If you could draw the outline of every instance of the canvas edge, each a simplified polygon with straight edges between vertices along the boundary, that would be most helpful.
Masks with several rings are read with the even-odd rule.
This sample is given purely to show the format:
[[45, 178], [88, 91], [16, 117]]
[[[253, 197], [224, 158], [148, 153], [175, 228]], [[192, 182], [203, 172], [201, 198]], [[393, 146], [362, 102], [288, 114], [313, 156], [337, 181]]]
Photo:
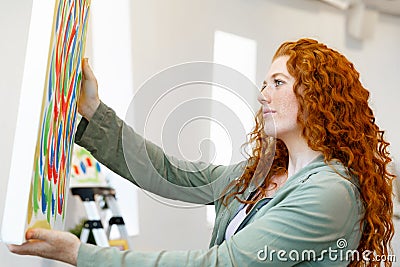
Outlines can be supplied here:
[[46, 76], [47, 62], [49, 46], [49, 40], [53, 23], [53, 16], [43, 16], [43, 14], [53, 14], [54, 10], [55, 0], [33, 0], [24, 68], [24, 71], [20, 97], [10, 169], [1, 231], [1, 236], [2, 242], [10, 244], [22, 244], [25, 240], [25, 232], [27, 217], [27, 212], [32, 175], [34, 158], [43, 97], [43, 87]]

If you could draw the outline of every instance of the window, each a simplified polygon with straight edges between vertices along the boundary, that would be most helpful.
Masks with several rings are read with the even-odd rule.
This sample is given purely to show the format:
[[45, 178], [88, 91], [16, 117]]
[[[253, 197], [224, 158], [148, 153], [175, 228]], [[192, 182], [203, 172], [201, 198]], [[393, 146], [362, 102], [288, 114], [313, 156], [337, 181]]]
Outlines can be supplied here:
[[[234, 69], [246, 76], [254, 83], [256, 76], [256, 68], [257, 44], [255, 40], [250, 39], [222, 31], [216, 31], [214, 37], [214, 53], [213, 58], [215, 63], [224, 65]], [[246, 141], [245, 136], [235, 136], [235, 133], [230, 133], [223, 124], [211, 120], [210, 131], [210, 137], [215, 149], [210, 149], [211, 153], [215, 153], [215, 156], [211, 155], [210, 158], [213, 159], [213, 164], [228, 164], [239, 161], [244, 159], [240, 152], [240, 147], [233, 146], [234, 143], [232, 138], [240, 138], [241, 144]], [[211, 114], [214, 119], [216, 110], [215, 105], [223, 104], [235, 113], [235, 115], [239, 118], [240, 122], [232, 122], [242, 124], [246, 134], [250, 132], [253, 125], [253, 115], [240, 98], [227, 90], [217, 86], [213, 86], [212, 93], [213, 105]], [[214, 206], [207, 206], [207, 222], [213, 227], [215, 216]]]

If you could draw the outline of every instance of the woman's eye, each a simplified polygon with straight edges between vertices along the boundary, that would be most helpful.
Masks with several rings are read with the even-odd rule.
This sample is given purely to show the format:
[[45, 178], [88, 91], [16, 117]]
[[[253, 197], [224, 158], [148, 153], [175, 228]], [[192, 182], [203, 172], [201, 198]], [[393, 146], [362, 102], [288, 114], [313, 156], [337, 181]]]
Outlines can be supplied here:
[[283, 81], [278, 79], [274, 79], [274, 87], [278, 87], [284, 84], [284, 82]]

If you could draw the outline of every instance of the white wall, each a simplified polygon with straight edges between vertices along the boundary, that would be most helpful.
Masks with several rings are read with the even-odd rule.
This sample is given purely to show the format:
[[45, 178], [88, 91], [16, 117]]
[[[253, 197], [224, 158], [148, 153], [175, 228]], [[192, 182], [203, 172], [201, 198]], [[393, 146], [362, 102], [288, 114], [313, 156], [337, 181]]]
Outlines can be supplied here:
[[[137, 91], [140, 86], [146, 79], [165, 68], [175, 64], [197, 60], [211, 61], [213, 56], [213, 38], [215, 29], [257, 40], [258, 51], [256, 80], [260, 83], [263, 79], [274, 51], [281, 42], [289, 39], [294, 40], [302, 36], [314, 37], [341, 51], [354, 63], [361, 74], [362, 81], [371, 92], [371, 102], [376, 113], [378, 123], [388, 132], [387, 136], [392, 145], [391, 150], [396, 159], [400, 159], [400, 138], [397, 134], [400, 130], [396, 119], [400, 111], [397, 101], [400, 97], [398, 86], [400, 82], [400, 60], [398, 50], [400, 39], [400, 17], [380, 15], [372, 39], [359, 42], [346, 35], [346, 15], [341, 11], [313, 0], [300, 0], [296, 1], [284, 0], [194, 0], [190, 1], [180, 0], [131, 0], [131, 12], [133, 79], [133, 91]], [[29, 14], [30, 1], [10, 1], [6, 3], [2, 0], [0, 4], [0, 31], [2, 38], [0, 45], [0, 86], [2, 134], [0, 139], [2, 150], [0, 157], [1, 184], [0, 189], [0, 218], [4, 201], [4, 185], [8, 175], [12, 143], [23, 63]], [[210, 233], [206, 221], [206, 212], [204, 208], [193, 208], [189, 209], [173, 208], [154, 200], [143, 192], [139, 191], [139, 217], [140, 235], [132, 239], [136, 249], [152, 250], [157, 249], [186, 249], [207, 247]], [[9, 254], [4, 245], [0, 243], [0, 257], [5, 266], [41, 266], [41, 260], [25, 259]], [[397, 236], [396, 251], [400, 259], [400, 245]], [[118, 109], [118, 103], [109, 103], [114, 108]], [[110, 14], [118, 16], [113, 10], [110, 5]], [[198, 132], [196, 136], [202, 136], [206, 132]], [[114, 20], [108, 18], [110, 25]], [[46, 267], [51, 263], [45, 262]], [[96, 53], [96, 57], [102, 56]], [[111, 80], [115, 77], [107, 77]]]

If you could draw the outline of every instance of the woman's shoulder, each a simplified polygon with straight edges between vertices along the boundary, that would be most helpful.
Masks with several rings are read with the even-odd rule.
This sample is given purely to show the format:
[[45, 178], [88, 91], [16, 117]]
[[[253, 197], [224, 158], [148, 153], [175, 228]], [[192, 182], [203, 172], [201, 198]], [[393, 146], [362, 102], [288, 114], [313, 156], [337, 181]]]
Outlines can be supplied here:
[[319, 200], [322, 202], [334, 202], [339, 205], [348, 205], [352, 203], [362, 209], [359, 185], [357, 177], [353, 176], [341, 163], [336, 163], [332, 164], [326, 164], [312, 171], [302, 181], [297, 188], [306, 196], [309, 196], [315, 200]]
[[339, 187], [345, 187], [357, 189], [359, 188], [358, 178], [349, 171], [349, 169], [340, 162], [335, 160], [329, 162], [325, 162], [322, 157], [321, 157], [316, 160], [310, 164], [300, 172], [298, 177], [299, 183], [305, 186], [311, 186], [326, 187], [332, 189]]
[[324, 202], [329, 201], [333, 201], [336, 203], [352, 202], [353, 204], [360, 202], [360, 192], [357, 177], [351, 174], [345, 166], [339, 162], [332, 162], [326, 163], [322, 159], [313, 162], [294, 176], [288, 180], [287, 184], [283, 186], [282, 190], [279, 190], [278, 194], [284, 202], [295, 199], [301, 199], [305, 201], [308, 199]]
[[359, 188], [358, 177], [351, 173], [348, 168], [341, 163], [335, 161], [333, 162], [325, 163], [325, 165], [315, 170], [313, 174], [308, 177], [311, 183], [319, 183], [328, 187], [342, 186], [353, 188]]

